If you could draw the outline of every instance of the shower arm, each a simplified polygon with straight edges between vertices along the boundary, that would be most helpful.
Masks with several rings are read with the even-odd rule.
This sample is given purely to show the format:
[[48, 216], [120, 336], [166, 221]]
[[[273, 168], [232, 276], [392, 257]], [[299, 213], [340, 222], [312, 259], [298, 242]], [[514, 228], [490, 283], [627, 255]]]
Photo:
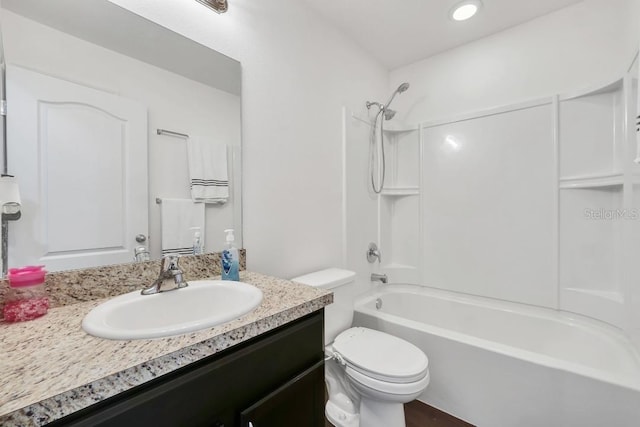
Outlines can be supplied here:
[[378, 102], [375, 102], [367, 101], [366, 104], [367, 109], [369, 109], [373, 106], [377, 106], [382, 112], [384, 110], [384, 106]]

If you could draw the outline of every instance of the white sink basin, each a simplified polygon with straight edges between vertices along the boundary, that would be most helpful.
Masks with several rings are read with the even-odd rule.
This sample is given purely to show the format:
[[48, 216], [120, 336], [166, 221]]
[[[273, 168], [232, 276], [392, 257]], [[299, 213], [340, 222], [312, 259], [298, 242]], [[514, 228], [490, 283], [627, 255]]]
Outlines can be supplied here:
[[88, 333], [98, 337], [110, 339], [143, 339], [164, 337], [181, 334], [211, 327], [233, 320], [251, 311], [259, 305], [262, 299], [262, 291], [254, 286], [243, 282], [212, 280], [202, 280], [198, 281], [189, 281], [189, 287], [151, 295], [141, 295], [140, 290], [116, 297], [96, 307], [83, 318], [82, 327]]

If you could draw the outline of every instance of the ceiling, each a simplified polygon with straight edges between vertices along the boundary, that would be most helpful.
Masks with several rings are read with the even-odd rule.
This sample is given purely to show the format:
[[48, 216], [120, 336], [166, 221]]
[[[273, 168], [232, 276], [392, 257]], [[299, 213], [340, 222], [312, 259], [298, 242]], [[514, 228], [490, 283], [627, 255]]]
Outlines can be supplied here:
[[57, 0], [53, 1], [31, 0], [3, 0], [1, 7], [13, 12], [87, 41], [167, 70], [212, 87], [237, 95], [241, 94], [241, 68], [239, 62], [130, 12], [106, 0]]
[[335, 26], [345, 33], [376, 58], [382, 64], [391, 69], [412, 63], [438, 53], [517, 25], [573, 4], [578, 3], [583, 0], [482, 0], [484, 6], [474, 18], [463, 22], [456, 22], [449, 19], [449, 10], [461, 0], [303, 0]]

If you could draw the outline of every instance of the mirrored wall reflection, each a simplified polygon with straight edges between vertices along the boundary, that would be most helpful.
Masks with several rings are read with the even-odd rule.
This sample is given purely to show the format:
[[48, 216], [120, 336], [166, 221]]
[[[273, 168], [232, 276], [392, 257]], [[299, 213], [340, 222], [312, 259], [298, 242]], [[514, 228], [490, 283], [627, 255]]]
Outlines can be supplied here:
[[[197, 230], [205, 253], [223, 249], [226, 228], [236, 229], [236, 246], [242, 247], [241, 164], [241, 66], [238, 62], [104, 0], [2, 0], [2, 33], [7, 64], [7, 96], [11, 111], [8, 116], [8, 170], [18, 179], [22, 200], [22, 219], [10, 224], [9, 267], [43, 263], [52, 271], [133, 261], [135, 248], [144, 248], [152, 259], [161, 257], [163, 248], [190, 250]], [[197, 198], [207, 203], [192, 204], [192, 183], [196, 183]]]

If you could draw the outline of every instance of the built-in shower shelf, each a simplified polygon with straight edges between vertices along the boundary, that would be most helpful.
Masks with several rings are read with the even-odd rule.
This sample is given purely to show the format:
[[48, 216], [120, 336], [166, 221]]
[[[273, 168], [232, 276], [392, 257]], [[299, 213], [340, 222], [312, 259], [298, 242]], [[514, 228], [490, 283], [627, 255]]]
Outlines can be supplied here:
[[391, 124], [385, 123], [384, 131], [385, 133], [394, 134], [398, 134], [409, 133], [414, 132], [418, 130], [417, 126], [406, 127], [402, 125], [397, 125], [393, 126], [389, 125]]
[[624, 78], [618, 78], [612, 81], [602, 82], [591, 87], [577, 91], [561, 94], [559, 94], [559, 100], [562, 101], [585, 97], [607, 93], [622, 91], [624, 86]]
[[419, 195], [420, 193], [419, 187], [415, 186], [410, 186], [406, 187], [391, 187], [383, 188], [381, 195], [386, 196], [398, 197], [407, 196], [412, 196]]
[[585, 175], [561, 178], [560, 181], [560, 189], [581, 189], [598, 188], [622, 186], [624, 182], [624, 175], [621, 173], [609, 173], [607, 174], [599, 174]]
[[564, 288], [568, 292], [581, 294], [596, 298], [605, 299], [618, 304], [624, 304], [624, 298], [621, 292], [615, 291], [610, 291], [596, 290], [577, 288]]
[[[419, 130], [419, 126], [415, 124], [410, 125], [401, 123], [396, 121], [385, 121], [384, 126], [384, 132], [390, 134], [401, 134], [415, 132]], [[372, 125], [373, 118], [367, 118], [361, 117], [355, 113], [351, 113], [352, 118], [368, 125]]]
[[392, 263], [384, 264], [381, 269], [390, 270], [417, 270], [417, 267], [413, 265], [410, 265], [397, 262], [390, 262]]

